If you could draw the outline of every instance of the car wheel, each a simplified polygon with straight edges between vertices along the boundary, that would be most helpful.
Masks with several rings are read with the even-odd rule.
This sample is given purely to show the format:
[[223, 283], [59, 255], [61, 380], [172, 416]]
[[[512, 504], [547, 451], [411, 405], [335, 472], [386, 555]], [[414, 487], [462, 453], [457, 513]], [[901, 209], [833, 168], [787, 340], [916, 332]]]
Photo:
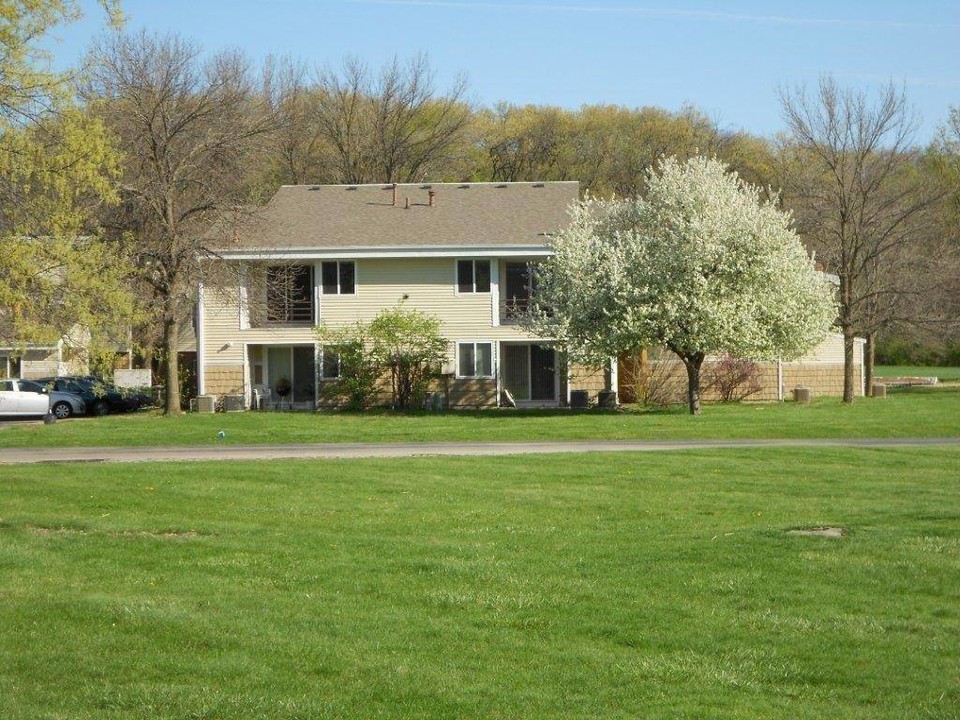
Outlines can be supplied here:
[[60, 401], [55, 403], [51, 409], [52, 414], [58, 419], [61, 420], [69, 418], [72, 414], [72, 409], [68, 402]]
[[92, 409], [92, 414], [96, 416], [103, 416], [109, 414], [109, 407], [108, 403], [104, 400], [98, 400], [93, 403]]

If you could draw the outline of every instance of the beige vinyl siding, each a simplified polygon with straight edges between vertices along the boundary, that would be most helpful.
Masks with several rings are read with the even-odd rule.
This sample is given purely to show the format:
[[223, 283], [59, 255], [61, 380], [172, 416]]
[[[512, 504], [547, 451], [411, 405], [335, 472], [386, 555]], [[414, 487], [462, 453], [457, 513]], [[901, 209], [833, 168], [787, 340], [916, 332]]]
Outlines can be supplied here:
[[[799, 358], [794, 362], [809, 363], [843, 363], [844, 359], [843, 338], [842, 334], [836, 333], [830, 333], [821, 343], [806, 354]], [[854, 364], [859, 365], [862, 361], [862, 343], [854, 342]]]
[[365, 259], [357, 261], [356, 270], [357, 295], [321, 295], [320, 316], [322, 323], [335, 327], [359, 321], [370, 322], [381, 310], [394, 307], [402, 301], [406, 308], [420, 310], [441, 319], [441, 334], [450, 340], [449, 365], [453, 368], [456, 342], [477, 341], [523, 340], [534, 338], [515, 325], [493, 325], [494, 293], [457, 293], [456, 258], [416, 258], [412, 259]]
[[312, 344], [315, 340], [312, 327], [307, 326], [256, 328], [240, 329], [240, 311], [237, 292], [233, 291], [224, 291], [207, 287], [204, 296], [204, 324], [203, 328], [204, 352], [204, 360], [207, 365], [242, 365], [244, 358], [244, 344]]
[[[535, 339], [516, 325], [494, 325], [492, 320], [495, 309], [492, 293], [456, 293], [456, 258], [412, 258], [408, 259], [362, 259], [356, 261], [356, 295], [318, 295], [320, 321], [332, 327], [338, 327], [359, 321], [370, 322], [381, 310], [394, 307], [403, 300], [404, 307], [420, 310], [442, 319], [441, 333], [451, 341], [450, 364], [454, 359], [454, 344], [460, 341], [490, 341]], [[242, 328], [239, 294], [236, 290], [207, 287], [204, 294], [204, 347], [205, 363], [215, 365], [231, 365], [243, 362], [243, 344], [294, 344], [311, 343], [315, 340], [311, 326]], [[319, 267], [315, 275], [319, 279]]]

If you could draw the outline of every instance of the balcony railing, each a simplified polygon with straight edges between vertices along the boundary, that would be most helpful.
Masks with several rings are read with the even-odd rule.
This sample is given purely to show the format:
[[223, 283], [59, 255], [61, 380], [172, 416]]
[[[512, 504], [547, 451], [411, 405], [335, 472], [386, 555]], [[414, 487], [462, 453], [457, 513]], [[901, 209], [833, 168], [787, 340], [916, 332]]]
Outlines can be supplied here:
[[507, 325], [518, 324], [520, 318], [528, 311], [530, 303], [529, 299], [515, 299], [504, 302], [500, 306], [500, 324]]
[[264, 304], [254, 310], [251, 314], [250, 322], [252, 327], [301, 326], [307, 326], [313, 323], [314, 313], [313, 304], [310, 300], [300, 301], [292, 301]]

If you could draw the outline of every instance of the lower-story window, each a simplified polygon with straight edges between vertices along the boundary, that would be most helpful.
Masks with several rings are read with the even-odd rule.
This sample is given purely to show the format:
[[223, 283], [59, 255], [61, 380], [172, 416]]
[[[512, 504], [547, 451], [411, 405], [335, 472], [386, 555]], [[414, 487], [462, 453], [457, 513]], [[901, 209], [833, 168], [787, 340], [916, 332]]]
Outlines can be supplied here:
[[338, 379], [340, 376], [340, 358], [338, 353], [335, 348], [322, 348], [321, 375], [321, 379]]
[[492, 342], [460, 342], [458, 346], [458, 377], [465, 378], [486, 378], [493, 377], [493, 353]]

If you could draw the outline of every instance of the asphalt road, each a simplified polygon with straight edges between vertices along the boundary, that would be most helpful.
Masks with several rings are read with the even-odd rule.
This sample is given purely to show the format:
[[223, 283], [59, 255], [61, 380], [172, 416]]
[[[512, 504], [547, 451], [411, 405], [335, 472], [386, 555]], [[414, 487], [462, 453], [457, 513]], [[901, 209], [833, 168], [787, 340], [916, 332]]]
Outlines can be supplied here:
[[215, 444], [204, 446], [152, 447], [0, 448], [0, 464], [82, 462], [126, 462], [309, 459], [436, 456], [482, 456], [603, 452], [660, 452], [701, 449], [796, 447], [804, 448], [831, 447], [870, 448], [960, 445], [960, 437], [941, 438], [808, 439], [632, 441], [492, 442], [370, 443], [252, 445]]

